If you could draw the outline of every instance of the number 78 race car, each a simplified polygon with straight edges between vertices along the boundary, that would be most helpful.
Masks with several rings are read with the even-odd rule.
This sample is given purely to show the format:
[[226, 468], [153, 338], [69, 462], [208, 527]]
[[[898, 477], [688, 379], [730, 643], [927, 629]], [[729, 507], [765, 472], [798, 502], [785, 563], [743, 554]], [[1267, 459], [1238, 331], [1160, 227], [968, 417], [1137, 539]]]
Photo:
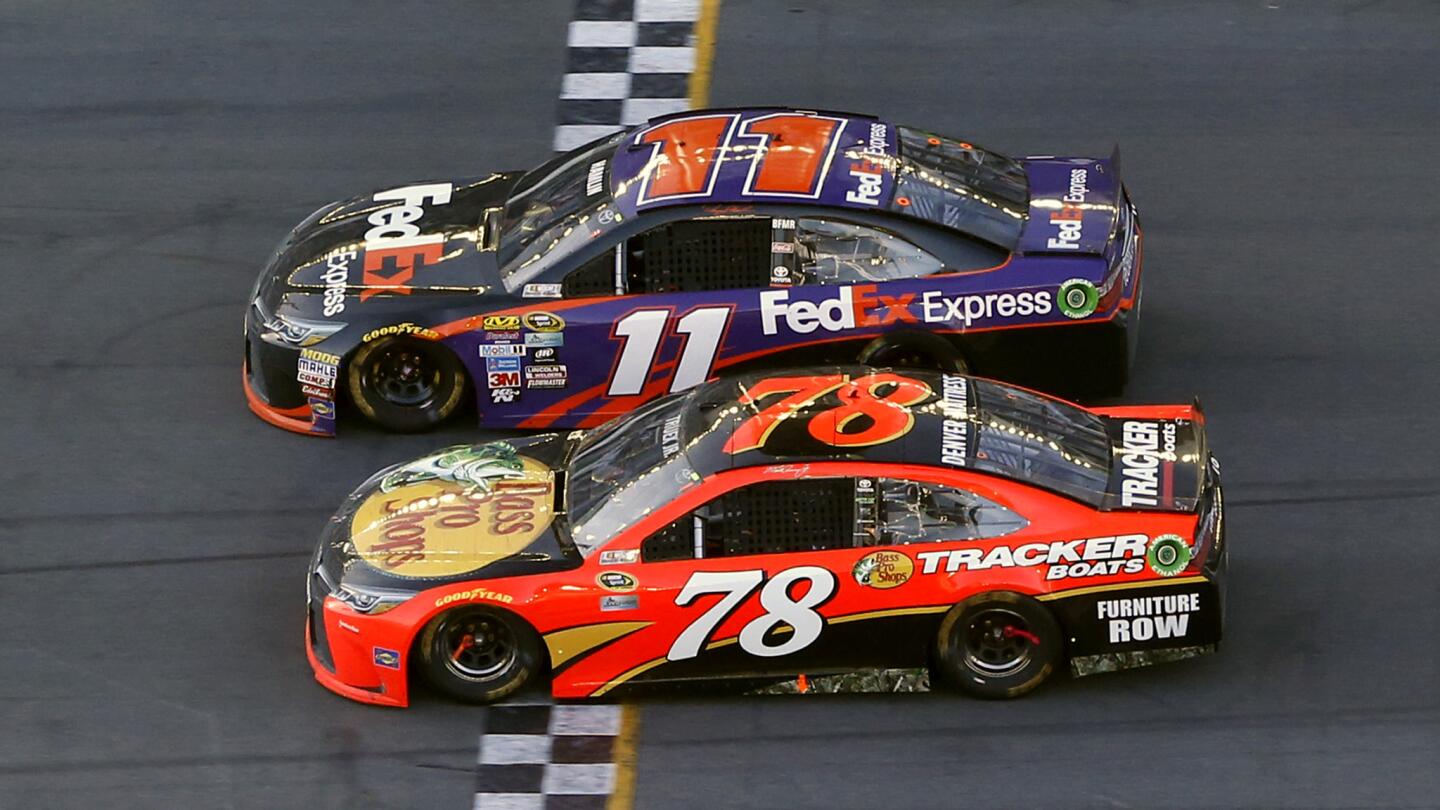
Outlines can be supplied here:
[[325, 206], [300, 224], [279, 247], [256, 283], [246, 318], [245, 390], [251, 409], [269, 423], [305, 433], [332, 435], [342, 407], [391, 430], [424, 430], [454, 414], [470, 394], [486, 427], [531, 429], [591, 427], [664, 394], [682, 391], [718, 376], [786, 366], [859, 362], [973, 372], [1069, 394], [1113, 394], [1124, 388], [1136, 344], [1140, 301], [1141, 249], [1139, 221], [1120, 181], [1118, 158], [1007, 157], [963, 141], [861, 115], [767, 108], [694, 112], [661, 118], [582, 147], [533, 170], [392, 188]]
[[1060, 664], [1113, 653], [1211, 650], [1221, 639], [1226, 555], [1218, 467], [1207, 450], [1200, 411], [1190, 406], [1124, 407], [1093, 411], [988, 380], [946, 373], [829, 366], [774, 376], [734, 377], [663, 398], [589, 433], [551, 434], [451, 449], [379, 472], [350, 497], [328, 525], [309, 570], [307, 648], [314, 675], [326, 687], [353, 700], [407, 706], [412, 672], [461, 701], [496, 701], [533, 679], [548, 678], [557, 698], [596, 698], [645, 683], [837, 673], [862, 668], [930, 667], [932, 679], [984, 697], [1014, 697], [1035, 688]]

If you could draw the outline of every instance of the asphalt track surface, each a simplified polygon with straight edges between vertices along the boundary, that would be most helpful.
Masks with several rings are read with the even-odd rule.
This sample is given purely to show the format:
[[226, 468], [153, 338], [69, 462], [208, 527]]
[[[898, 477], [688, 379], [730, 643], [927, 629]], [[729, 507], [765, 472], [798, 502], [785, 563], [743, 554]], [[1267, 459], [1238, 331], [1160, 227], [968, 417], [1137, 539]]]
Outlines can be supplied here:
[[[1140, 366], [1129, 401], [1203, 400], [1226, 477], [1232, 546], [1228, 641], [1219, 655], [1156, 669], [1054, 683], [1021, 702], [987, 703], [940, 695], [678, 699], [642, 706], [636, 807], [1435, 806], [1440, 803], [1440, 541], [1440, 445], [1435, 240], [1439, 220], [1440, 8], [1426, 3], [1165, 5], [1013, 3], [955, 12], [948, 3], [724, 2], [711, 93], [714, 104], [783, 103], [871, 111], [1017, 153], [1105, 154], [1116, 140], [1146, 228], [1146, 307]], [[300, 640], [304, 558], [330, 509], [374, 468], [477, 433], [461, 423], [426, 437], [392, 437], [352, 427], [331, 443], [278, 432], [248, 414], [239, 389], [241, 307], [259, 265], [285, 230], [324, 201], [371, 188], [536, 163], [548, 153], [570, 4], [432, 3], [421, 12], [397, 4], [177, 3], [87, 4], [28, 0], [0, 7], [0, 557], [0, 807], [469, 807], [481, 711], [424, 698], [406, 712], [359, 707], [312, 683]]]

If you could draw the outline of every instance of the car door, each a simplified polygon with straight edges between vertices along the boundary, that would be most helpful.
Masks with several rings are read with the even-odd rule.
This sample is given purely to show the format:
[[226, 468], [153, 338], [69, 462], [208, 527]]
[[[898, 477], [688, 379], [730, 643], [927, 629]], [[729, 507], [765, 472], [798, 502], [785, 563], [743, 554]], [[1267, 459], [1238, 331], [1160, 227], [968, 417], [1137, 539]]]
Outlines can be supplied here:
[[842, 655], [824, 640], [826, 625], [822, 612], [841, 586], [841, 572], [848, 572], [857, 542], [854, 479], [849, 476], [758, 481], [729, 491], [648, 536], [641, 544], [640, 578], [647, 583], [666, 583], [654, 631], [665, 650], [666, 665], [652, 674], [663, 679], [784, 674], [843, 666]]

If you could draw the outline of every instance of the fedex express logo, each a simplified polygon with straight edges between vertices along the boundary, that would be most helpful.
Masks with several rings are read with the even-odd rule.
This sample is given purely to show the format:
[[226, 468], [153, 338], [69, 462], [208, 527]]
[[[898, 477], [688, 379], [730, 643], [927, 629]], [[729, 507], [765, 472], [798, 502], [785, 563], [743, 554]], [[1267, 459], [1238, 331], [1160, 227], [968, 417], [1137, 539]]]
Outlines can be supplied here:
[[1047, 248], [1054, 250], [1075, 250], [1079, 248], [1083, 218], [1083, 205], [1089, 192], [1087, 169], [1072, 169], [1070, 173], [1069, 186], [1066, 193], [1061, 199], [1061, 209], [1050, 214], [1049, 219], [1050, 223], [1058, 228], [1058, 233], [1047, 240]]
[[864, 146], [858, 153], [859, 160], [850, 166], [848, 174], [857, 181], [857, 188], [846, 191], [845, 198], [847, 202], [871, 206], [879, 205], [887, 163], [891, 162], [889, 158], [888, 128], [884, 123], [875, 122], [870, 124], [867, 139]]
[[361, 302], [381, 293], [410, 294], [409, 284], [417, 267], [435, 263], [441, 259], [445, 238], [442, 234], [421, 234], [419, 226], [414, 223], [424, 215], [426, 203], [444, 205], [450, 203], [453, 187], [449, 182], [405, 187], [378, 192], [373, 197], [374, 201], [396, 203], [371, 213], [366, 220], [373, 226], [363, 235], [366, 242]]
[[1048, 290], [957, 295], [948, 296], [936, 291], [890, 295], [879, 294], [875, 283], [836, 288], [836, 296], [818, 301], [793, 300], [789, 289], [776, 289], [759, 292], [763, 334], [777, 335], [782, 322], [791, 333], [808, 334], [818, 329], [834, 332], [860, 327], [881, 326], [897, 323], [957, 324], [969, 329], [974, 323], [991, 319], [1049, 315], [1054, 307], [1053, 294]]

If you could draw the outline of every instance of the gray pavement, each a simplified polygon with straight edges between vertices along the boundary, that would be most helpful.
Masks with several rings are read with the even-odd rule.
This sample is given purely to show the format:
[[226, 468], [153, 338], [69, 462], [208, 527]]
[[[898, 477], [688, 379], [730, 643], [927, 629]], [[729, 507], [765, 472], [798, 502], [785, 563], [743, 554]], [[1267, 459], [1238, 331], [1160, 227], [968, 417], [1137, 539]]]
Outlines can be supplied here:
[[[939, 696], [690, 699], [648, 702], [642, 712], [637, 807], [1440, 806], [1440, 584], [1440, 497], [1435, 250], [1440, 119], [1440, 8], [1428, 3], [1232, 4], [740, 2], [724, 2], [711, 97], [715, 104], [784, 103], [872, 111], [1014, 152], [1105, 153], [1116, 140], [1146, 228], [1146, 323], [1132, 401], [1204, 400], [1228, 487], [1233, 547], [1229, 639], [1220, 656], [1144, 671], [1057, 683], [1022, 701], [996, 704]], [[300, 641], [302, 562], [329, 510], [374, 468], [476, 432], [462, 423], [420, 438], [355, 431], [332, 443], [281, 433], [250, 416], [239, 392], [240, 311], [259, 264], [286, 229], [326, 200], [393, 183], [537, 163], [548, 155], [570, 4], [96, 3], [26, 0], [0, 7], [0, 347], [0, 807], [469, 807], [481, 711], [424, 699], [406, 712], [355, 706], [312, 684]]]

